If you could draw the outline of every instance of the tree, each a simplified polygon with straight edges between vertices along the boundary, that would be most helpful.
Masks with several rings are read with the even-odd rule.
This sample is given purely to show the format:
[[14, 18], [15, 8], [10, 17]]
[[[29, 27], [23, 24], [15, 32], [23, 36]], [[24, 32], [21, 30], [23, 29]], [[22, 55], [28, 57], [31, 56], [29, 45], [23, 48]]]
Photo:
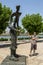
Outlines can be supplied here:
[[43, 21], [42, 24], [41, 32], [43, 32]]
[[23, 28], [19, 26], [18, 29], [21, 31], [16, 33], [18, 34], [16, 35], [24, 34], [25, 32], [24, 28]]
[[5, 6], [6, 5], [2, 6], [1, 2], [0, 4], [0, 34], [4, 32], [2, 31], [6, 31], [5, 30], [8, 25], [9, 20], [12, 10], [10, 8]]
[[25, 32], [24, 28], [23, 28], [19, 26], [20, 33], [24, 34]]
[[39, 14], [35, 14], [29, 15], [29, 14], [24, 17], [23, 16], [22, 23], [23, 27], [31, 34], [33, 34], [35, 31], [37, 35], [40, 31], [41, 33], [42, 21], [42, 16], [38, 13]]

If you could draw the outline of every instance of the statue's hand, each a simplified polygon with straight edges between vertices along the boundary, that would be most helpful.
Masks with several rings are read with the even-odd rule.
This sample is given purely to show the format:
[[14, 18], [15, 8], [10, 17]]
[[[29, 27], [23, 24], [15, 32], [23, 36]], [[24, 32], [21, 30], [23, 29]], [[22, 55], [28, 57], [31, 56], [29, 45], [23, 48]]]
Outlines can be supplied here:
[[20, 30], [16, 29], [16, 31], [20, 32]]
[[19, 28], [18, 31], [20, 31]]

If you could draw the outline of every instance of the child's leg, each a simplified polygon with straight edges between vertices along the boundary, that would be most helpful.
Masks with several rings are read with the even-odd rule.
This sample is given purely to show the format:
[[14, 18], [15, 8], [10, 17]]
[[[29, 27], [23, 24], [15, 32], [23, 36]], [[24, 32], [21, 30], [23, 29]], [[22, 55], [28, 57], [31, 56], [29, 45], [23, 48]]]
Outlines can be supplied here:
[[35, 49], [33, 49], [33, 54], [35, 54]]
[[35, 54], [36, 46], [37, 45], [34, 45], [33, 54]]
[[32, 56], [32, 53], [31, 55], [32, 51], [31, 49], [30, 52], [29, 56]]
[[31, 44], [30, 55], [32, 52], [33, 48], [33, 44]]
[[30, 51], [30, 55], [32, 52], [32, 48]]

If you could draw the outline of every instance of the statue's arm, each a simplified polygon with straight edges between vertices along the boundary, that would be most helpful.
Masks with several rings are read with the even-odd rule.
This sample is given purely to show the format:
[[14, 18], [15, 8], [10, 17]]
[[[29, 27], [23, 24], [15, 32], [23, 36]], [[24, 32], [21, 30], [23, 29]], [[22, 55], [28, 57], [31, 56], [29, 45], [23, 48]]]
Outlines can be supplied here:
[[16, 29], [13, 27], [9, 26], [10, 29], [15, 31], [20, 32], [20, 30]]
[[13, 14], [12, 12], [11, 19], [13, 16], [17, 16], [16, 15], [15, 11]]

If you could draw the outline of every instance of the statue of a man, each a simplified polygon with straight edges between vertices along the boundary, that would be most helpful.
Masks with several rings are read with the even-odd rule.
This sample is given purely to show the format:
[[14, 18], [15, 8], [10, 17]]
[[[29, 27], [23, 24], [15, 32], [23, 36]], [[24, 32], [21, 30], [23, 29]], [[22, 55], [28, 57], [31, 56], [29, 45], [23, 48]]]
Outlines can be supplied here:
[[18, 32], [20, 31], [16, 29], [12, 26], [11, 28], [9, 25], [10, 30], [11, 42], [11, 56], [16, 56], [16, 52], [17, 46], [17, 32]]
[[11, 20], [10, 20], [12, 23], [12, 17], [16, 16], [15, 17], [15, 18], [13, 26], [9, 26], [10, 30], [11, 40], [11, 59], [15, 59], [16, 55], [17, 56], [16, 52], [17, 46], [17, 32], [20, 30], [17, 30], [18, 25], [19, 26], [18, 22], [19, 20], [19, 15], [20, 17], [21, 13], [19, 13], [20, 6], [16, 6], [16, 10], [17, 8], [16, 12], [14, 12], [11, 16]]

